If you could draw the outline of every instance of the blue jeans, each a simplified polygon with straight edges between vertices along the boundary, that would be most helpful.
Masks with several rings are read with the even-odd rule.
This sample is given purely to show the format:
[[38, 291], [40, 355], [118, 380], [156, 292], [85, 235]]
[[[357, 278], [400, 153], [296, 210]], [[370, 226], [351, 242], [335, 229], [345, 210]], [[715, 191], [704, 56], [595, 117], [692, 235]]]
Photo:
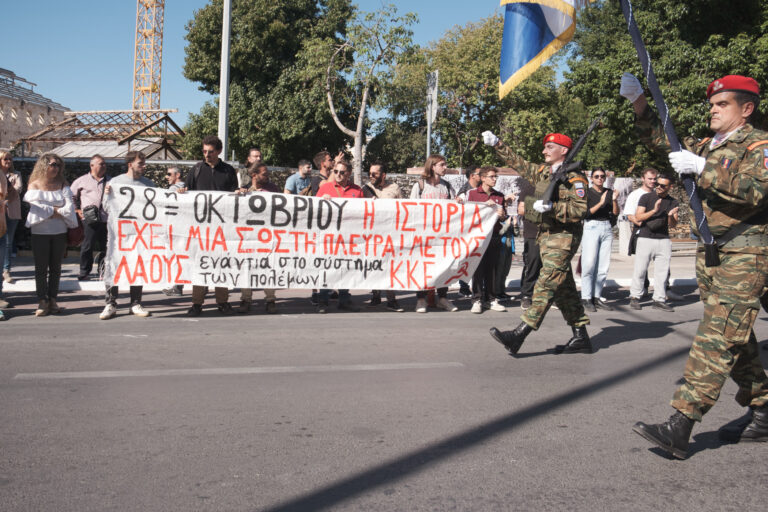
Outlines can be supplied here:
[[[0, 243], [0, 255], [3, 271], [10, 271], [11, 265], [11, 257], [13, 250], [14, 237], [18, 223], [20, 222], [20, 219], [10, 219], [6, 217], [7, 227], [7, 233], [1, 238], [4, 239]], [[5, 246], [4, 250], [1, 248], [4, 240]]]
[[581, 299], [588, 300], [600, 297], [606, 279], [610, 264], [611, 247], [613, 238], [612, 228], [609, 221], [586, 220], [584, 224], [581, 252], [581, 265], [582, 269], [581, 288]]

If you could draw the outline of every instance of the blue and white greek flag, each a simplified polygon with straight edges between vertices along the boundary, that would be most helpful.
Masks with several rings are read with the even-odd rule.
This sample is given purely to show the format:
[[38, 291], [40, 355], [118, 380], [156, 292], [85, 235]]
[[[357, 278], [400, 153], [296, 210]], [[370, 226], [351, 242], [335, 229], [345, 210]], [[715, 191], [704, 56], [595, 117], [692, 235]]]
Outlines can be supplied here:
[[501, 4], [506, 6], [500, 62], [500, 85], [499, 94], [502, 98], [537, 69], [551, 56], [571, 40], [575, 31], [575, 13], [577, 8], [589, 2], [582, 0], [501, 0]]

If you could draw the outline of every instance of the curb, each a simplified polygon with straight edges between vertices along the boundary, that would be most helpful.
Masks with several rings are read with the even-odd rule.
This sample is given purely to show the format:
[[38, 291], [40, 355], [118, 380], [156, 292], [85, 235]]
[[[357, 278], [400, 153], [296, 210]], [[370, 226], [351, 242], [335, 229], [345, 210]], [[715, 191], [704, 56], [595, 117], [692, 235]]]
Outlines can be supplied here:
[[[66, 292], [72, 292], [83, 291], [104, 293], [106, 287], [102, 281], [88, 280], [90, 281], [79, 281], [75, 279], [61, 279], [59, 290]], [[13, 284], [3, 283], [3, 293], [28, 292], [32, 292], [36, 291], [34, 279], [24, 279], [22, 280], [16, 280]], [[629, 288], [631, 284], [631, 278], [620, 278], [618, 279], [608, 279], [605, 281], [604, 288]], [[675, 278], [670, 279], [670, 286], [697, 286], [697, 279]], [[150, 291], [160, 291], [170, 285], [146, 285], [143, 290]], [[513, 288], [520, 288], [520, 279], [508, 281], [507, 286]], [[580, 279], [576, 279], [576, 286], [580, 289]], [[185, 291], [191, 291], [191, 286], [184, 286]], [[453, 290], [458, 289], [458, 284], [449, 287]], [[648, 277], [652, 287], [654, 282], [653, 278]]]

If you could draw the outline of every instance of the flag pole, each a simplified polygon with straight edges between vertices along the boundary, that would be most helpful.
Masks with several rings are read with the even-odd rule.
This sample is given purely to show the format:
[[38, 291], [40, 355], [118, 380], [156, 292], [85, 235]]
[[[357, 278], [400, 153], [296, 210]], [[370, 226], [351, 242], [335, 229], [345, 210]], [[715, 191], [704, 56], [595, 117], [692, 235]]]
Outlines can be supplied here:
[[[681, 144], [670, 119], [668, 110], [654, 72], [651, 61], [633, 14], [633, 10], [630, 0], [620, 0], [622, 10], [642, 68], [647, 80], [650, 92], [658, 110], [662, 125], [673, 152], [681, 150]], [[691, 174], [680, 175], [682, 183], [688, 197], [689, 203], [694, 215], [696, 226], [704, 244], [707, 256], [707, 266], [717, 266], [719, 262], [717, 255], [717, 248], [713, 237], [709, 229], [700, 199], [696, 193], [697, 189], [696, 182]]]

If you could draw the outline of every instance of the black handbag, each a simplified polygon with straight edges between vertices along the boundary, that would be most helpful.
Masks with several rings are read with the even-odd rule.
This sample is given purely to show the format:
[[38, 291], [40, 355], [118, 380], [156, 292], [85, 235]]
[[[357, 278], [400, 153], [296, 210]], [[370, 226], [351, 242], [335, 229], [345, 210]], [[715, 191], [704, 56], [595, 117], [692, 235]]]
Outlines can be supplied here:
[[84, 223], [89, 226], [100, 222], [99, 213], [99, 207], [95, 205], [91, 205], [86, 207], [82, 209], [83, 221]]
[[628, 245], [628, 255], [631, 256], [636, 253], [636, 247], [637, 241], [639, 234], [640, 228], [635, 226], [634, 226]]
[[99, 210], [104, 194], [106, 186], [106, 176], [104, 182], [102, 189], [102, 192], [98, 203], [94, 205], [90, 205], [82, 209], [83, 221], [85, 225], [91, 226], [97, 223], [101, 222]]

